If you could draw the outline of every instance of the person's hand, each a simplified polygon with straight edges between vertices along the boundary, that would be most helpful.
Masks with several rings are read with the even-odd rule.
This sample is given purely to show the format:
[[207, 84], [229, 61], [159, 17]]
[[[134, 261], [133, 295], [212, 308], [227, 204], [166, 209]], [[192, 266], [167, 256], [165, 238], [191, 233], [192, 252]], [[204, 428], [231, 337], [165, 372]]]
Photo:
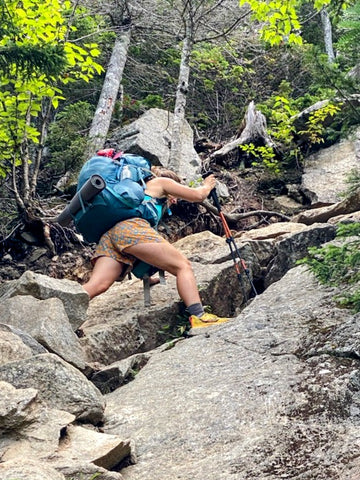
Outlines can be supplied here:
[[216, 184], [216, 180], [214, 175], [212, 174], [205, 178], [203, 182], [205, 186], [207, 186], [210, 190], [211, 191], [214, 187], [215, 189]]

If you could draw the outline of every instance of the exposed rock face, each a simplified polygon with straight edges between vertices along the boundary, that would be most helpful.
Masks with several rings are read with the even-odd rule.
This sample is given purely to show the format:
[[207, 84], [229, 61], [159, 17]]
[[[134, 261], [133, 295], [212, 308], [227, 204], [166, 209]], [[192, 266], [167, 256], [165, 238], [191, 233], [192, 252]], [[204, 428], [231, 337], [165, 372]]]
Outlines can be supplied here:
[[343, 140], [336, 144], [320, 151], [306, 159], [304, 173], [302, 177], [302, 182], [301, 189], [309, 199], [312, 206], [319, 206], [331, 204], [341, 201], [340, 194], [346, 190], [347, 186], [346, 181], [347, 177], [351, 170], [360, 168], [360, 129], [358, 129], [350, 138]]
[[333, 205], [303, 212], [287, 222], [236, 235], [236, 242], [258, 291], [256, 298], [245, 273], [240, 283], [226, 239], [204, 231], [181, 240], [175, 245], [191, 260], [203, 301], [217, 313], [232, 317], [228, 323], [188, 332], [187, 336], [164, 343], [164, 331], [178, 334], [179, 318], [184, 321], [184, 309], [177, 292], [174, 278], [169, 275], [166, 284], [151, 288], [151, 308], [144, 308], [141, 282], [134, 279], [114, 284], [110, 290], [88, 304], [88, 296], [77, 283], [54, 279], [28, 271], [17, 281], [4, 282], [0, 288], [0, 386], [2, 394], [0, 402], [0, 479], [5, 480], [94, 480], [148, 479], [235, 480], [290, 478], [296, 480], [358, 480], [360, 473], [359, 445], [360, 379], [358, 364], [360, 349], [358, 338], [360, 315], [337, 306], [334, 299], [337, 291], [320, 285], [305, 267], [296, 266], [297, 260], [304, 256], [309, 246], [319, 246], [334, 239], [338, 222], [359, 222], [359, 195], [358, 191], [352, 196]]
[[[108, 142], [110, 146], [115, 146], [119, 150], [141, 155], [147, 158], [155, 165], [168, 166], [171, 144], [170, 145], [173, 119], [173, 114], [167, 111], [156, 108], [150, 109], [139, 118], [130, 124], [116, 131]], [[200, 171], [200, 160], [193, 146], [193, 133], [188, 123], [184, 121], [182, 133], [182, 149], [180, 163], [182, 170], [178, 173], [183, 177], [190, 180]]]
[[[353, 314], [335, 306], [332, 300], [332, 291], [320, 286], [304, 267], [296, 267], [254, 300], [235, 320], [178, 343], [174, 348], [153, 357], [132, 382], [106, 396], [106, 431], [120, 435], [129, 435], [136, 443], [137, 463], [123, 471], [127, 479], [153, 480], [154, 474], [164, 480], [178, 478], [202, 480], [265, 478], [276, 480], [286, 478], [311, 480], [316, 479], [355, 478], [350, 472], [360, 471], [358, 448], [359, 369], [351, 335], [355, 327]], [[332, 337], [322, 344], [328, 334]]]
[[2, 480], [30, 480], [42, 480], [46, 479], [57, 480], [65, 480], [65, 477], [59, 472], [45, 463], [36, 462], [26, 459], [26, 461], [22, 461], [17, 460], [6, 462], [0, 464], [0, 473]]
[[8, 363], [0, 367], [0, 379], [9, 383], [18, 388], [28, 388], [32, 387], [36, 388], [40, 399], [55, 407], [69, 412], [76, 416], [80, 420], [92, 422], [96, 424], [103, 420], [104, 401], [100, 393], [92, 383], [88, 381], [82, 373], [53, 354], [40, 354], [26, 359]]
[[[110, 290], [92, 301], [88, 311], [88, 319], [81, 328], [84, 335], [80, 341], [86, 353], [86, 362], [108, 365], [132, 354], [152, 349], [159, 345], [160, 338], [157, 332], [170, 323], [169, 316], [174, 319], [178, 315], [183, 315], [183, 306], [176, 289], [175, 278], [169, 275], [165, 286], [154, 286], [151, 295], [153, 304], [150, 308], [144, 308], [141, 282], [133, 280], [114, 285]], [[203, 232], [188, 237], [173, 244], [191, 260], [204, 304], [212, 306], [213, 311], [225, 316], [235, 317], [241, 310], [243, 305], [252, 294], [251, 286], [244, 273], [241, 285], [238, 281], [230, 251], [225, 239], [208, 232]], [[266, 286], [277, 280], [301, 258], [305, 255], [309, 246], [315, 246], [333, 239], [335, 235], [335, 227], [331, 225], [316, 225], [309, 227], [300, 224], [297, 229], [298, 233], [268, 239], [239, 242], [239, 250], [248, 267], [253, 278]], [[261, 228], [257, 234], [262, 238]], [[114, 305], [110, 312], [108, 305]]]
[[86, 313], [89, 302], [88, 295], [77, 282], [72, 281], [65, 279], [60, 280], [44, 275], [35, 273], [27, 270], [19, 279], [9, 282], [0, 285], [0, 298], [4, 299], [19, 295], [30, 295], [38, 299], [43, 300], [54, 297], [59, 298], [62, 302], [74, 331], [85, 321]]
[[63, 304], [59, 298], [52, 298], [45, 300], [39, 300], [29, 295], [20, 295], [3, 300], [0, 306], [0, 316], [4, 324], [10, 325], [28, 334], [46, 348], [47, 350], [55, 353], [65, 360], [81, 370], [85, 370], [85, 365], [84, 356], [78, 338], [73, 331], [65, 311]]
[[[129, 436], [113, 424], [115, 416], [124, 426], [128, 421], [128, 412], [123, 418], [123, 389], [139, 385], [136, 395], [140, 398], [152, 398], [138, 381], [146, 371], [157, 381], [149, 388], [167, 393], [167, 381], [171, 378], [172, 397], [179, 400], [183, 394], [185, 385], [199, 384], [200, 392], [185, 396], [198, 428], [199, 437], [186, 431], [175, 435], [186, 445], [201, 443], [200, 456], [209, 442], [203, 437], [216, 435], [223, 442], [232, 422], [231, 408], [225, 403], [223, 408], [231, 414], [229, 424], [223, 424], [222, 411], [212, 407], [213, 422], [203, 428], [203, 422], [208, 421], [207, 396], [215, 403], [220, 395], [219, 389], [209, 390], [211, 377], [214, 382], [219, 377], [240, 389], [240, 379], [225, 377], [222, 369], [225, 365], [231, 367], [231, 359], [219, 357], [221, 341], [214, 340], [216, 327], [195, 339], [182, 340], [179, 346], [169, 350], [176, 342], [155, 348], [165, 341], [160, 333], [184, 312], [177, 293], [174, 278], [169, 275], [166, 285], [152, 287], [152, 307], [144, 309], [141, 281], [132, 279], [115, 285], [107, 292], [90, 303], [86, 320], [81, 326], [81, 338], [75, 337], [62, 302], [52, 290], [54, 297], [41, 300], [29, 295], [13, 295], [6, 292], [22, 291], [13, 280], [2, 286], [3, 300], [0, 310], [4, 324], [0, 325], [0, 349], [3, 353], [0, 368], [0, 379], [3, 383], [4, 405], [1, 422], [6, 435], [0, 439], [4, 476], [13, 471], [13, 460], [21, 453], [22, 458], [37, 456], [45, 465], [39, 462], [39, 473], [48, 466], [71, 479], [77, 471], [87, 480], [98, 472], [107, 480], [122, 479], [121, 473], [110, 471], [128, 457], [127, 464], [137, 461], [141, 472], [144, 459], [142, 440], [131, 426]], [[239, 284], [231, 254], [225, 239], [206, 231], [179, 241], [176, 246], [188, 256], [192, 262], [204, 303], [212, 305], [215, 311], [239, 319], [260, 302], [261, 294], [244, 311], [244, 305], [251, 294], [251, 287], [244, 276], [243, 285]], [[259, 240], [252, 234], [238, 242], [240, 250], [255, 281], [266, 280], [269, 284], [281, 277], [310, 245], [317, 245], [334, 238], [334, 225], [289, 224], [287, 228], [283, 225], [272, 231], [258, 231]], [[198, 472], [211, 480], [213, 466], [219, 453], [216, 447]], [[102, 421], [108, 435], [87, 428], [79, 430], [73, 428], [76, 420], [97, 426]], [[154, 420], [156, 437], [166, 439], [167, 427]], [[156, 369], [152, 372], [150, 367], [168, 359], [178, 368], [164, 364], [162, 374]], [[20, 461], [15, 472], [29, 476], [30, 462], [26, 467]], [[204, 365], [211, 364], [212, 374], [203, 382], [202, 371]], [[166, 457], [160, 467], [175, 476], [176, 465], [169, 468]], [[348, 337], [342, 334], [341, 352], [349, 352]], [[234, 331], [224, 343], [236, 346], [238, 333]], [[248, 330], [252, 321], [258, 324], [262, 307], [249, 318]], [[176, 356], [180, 347], [188, 358], [188, 366]], [[157, 456], [157, 448], [145, 434], [145, 442]], [[165, 397], [169, 409], [173, 407], [178, 414], [183, 400], [176, 406]], [[23, 440], [14, 444], [14, 437], [20, 430]], [[140, 417], [135, 422], [141, 428], [146, 428]], [[262, 375], [271, 375], [261, 363]], [[79, 297], [69, 295], [76, 306]], [[242, 356], [241, 362], [244, 368], [249, 364]], [[5, 405], [23, 405], [9, 410]], [[229, 354], [235, 358], [235, 352], [229, 346]], [[46, 279], [41, 277], [38, 284], [46, 284]], [[227, 452], [230, 467], [234, 460]], [[238, 319], [226, 327], [233, 329]], [[196, 410], [200, 404], [203, 417]], [[264, 412], [260, 408], [258, 414], [261, 419]], [[105, 412], [105, 403], [110, 401], [110, 405]], [[127, 404], [126, 413], [133, 407]], [[113, 403], [119, 407], [119, 411], [112, 407]]]

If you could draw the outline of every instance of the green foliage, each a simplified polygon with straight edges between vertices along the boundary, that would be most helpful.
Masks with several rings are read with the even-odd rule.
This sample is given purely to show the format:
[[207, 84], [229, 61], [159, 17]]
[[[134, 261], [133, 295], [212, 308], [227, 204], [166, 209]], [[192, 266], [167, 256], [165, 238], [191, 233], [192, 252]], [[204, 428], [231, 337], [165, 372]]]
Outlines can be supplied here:
[[235, 63], [231, 63], [227, 56], [236, 56], [236, 50], [228, 43], [227, 48], [226, 53], [223, 46], [219, 45], [214, 45], [207, 43], [200, 43], [192, 53], [191, 67], [195, 69], [195, 78], [202, 78], [205, 88], [211, 90], [215, 87], [216, 83], [220, 80], [233, 81], [237, 81], [240, 86], [241, 76], [244, 71], [244, 67]]
[[[169, 68], [171, 69], [175, 67], [175, 69], [179, 67], [181, 60], [181, 54], [179, 48], [169, 47], [160, 51], [158, 54], [156, 62], [163, 67]], [[138, 54], [144, 53], [143, 52], [139, 47], [138, 52]]]
[[271, 113], [270, 122], [271, 127], [270, 127], [269, 131], [272, 137], [283, 144], [290, 145], [292, 137], [295, 132], [295, 128], [293, 124], [293, 118], [297, 112], [294, 108], [291, 99], [284, 96], [275, 95], [271, 100], [273, 100], [273, 105]]
[[[54, 75], [59, 74], [61, 70], [65, 68], [66, 62], [66, 58], [63, 45], [51, 41], [52, 35], [51, 30], [46, 37], [44, 36], [36, 41], [35, 38], [36, 32], [35, 23], [39, 22], [40, 30], [44, 19], [44, 10], [37, 8], [33, 1], [24, 1], [22, 7], [16, 2], [7, 2], [0, 0], [0, 70], [3, 75], [10, 75], [14, 65], [21, 71], [23, 75], [28, 77], [34, 73], [44, 73], [47, 75]], [[25, 21], [26, 13], [30, 19], [26, 19], [28, 27], [24, 29], [23, 25]]]
[[163, 325], [158, 332], [159, 336], [165, 341], [171, 341], [177, 338], [181, 337], [190, 329], [190, 325], [188, 315], [185, 311], [181, 312], [176, 316], [174, 321], [168, 324]]
[[240, 150], [248, 154], [251, 158], [255, 158], [252, 162], [252, 166], [257, 167], [261, 166], [266, 168], [269, 171], [277, 175], [280, 171], [279, 163], [277, 159], [273, 148], [268, 146], [256, 146], [251, 143], [249, 144], [239, 145]]
[[347, 188], [343, 195], [345, 197], [347, 197], [353, 194], [358, 191], [360, 191], [360, 169], [352, 169], [349, 173], [345, 181], [348, 187]]
[[297, 263], [308, 265], [312, 271], [321, 283], [342, 288], [342, 294], [336, 297], [340, 304], [346, 307], [351, 308], [356, 312], [360, 312], [360, 288], [358, 285], [360, 281], [360, 223], [354, 223], [352, 224], [340, 224], [337, 233], [337, 238], [343, 240], [337, 244], [330, 244], [319, 248], [315, 247], [309, 248], [309, 255]]
[[[276, 45], [282, 42], [301, 45], [302, 41], [300, 34], [300, 30], [301, 26], [298, 18], [297, 9], [299, 4], [298, 0], [288, 0], [284, 2], [280, 0], [272, 0], [268, 1], [260, 0], [240, 0], [240, 5], [249, 4], [253, 14], [253, 19], [266, 24], [261, 30], [262, 38], [272, 45]], [[314, 0], [314, 7], [319, 10], [330, 2], [330, 0]]]
[[299, 131], [297, 134], [304, 135], [308, 138], [310, 145], [324, 142], [324, 134], [326, 130], [325, 126], [325, 122], [330, 118], [328, 117], [333, 117], [336, 113], [340, 111], [340, 104], [336, 105], [330, 103], [315, 111], [309, 115], [309, 119], [306, 123], [306, 130]]
[[94, 112], [94, 108], [86, 102], [81, 101], [67, 106], [57, 115], [55, 121], [51, 124], [46, 144], [49, 147], [51, 160], [46, 166], [52, 169], [54, 176], [63, 174], [69, 170], [77, 172], [83, 161], [83, 154], [87, 139], [87, 135], [92, 119]]
[[[4, 67], [0, 73], [0, 175], [12, 172], [14, 193], [20, 209], [26, 209], [35, 196], [37, 177], [36, 163], [30, 156], [30, 151], [36, 153], [44, 140], [44, 124], [50, 120], [50, 107], [56, 109], [63, 98], [60, 85], [79, 79], [88, 82], [94, 75], [102, 71], [102, 67], [93, 60], [100, 54], [96, 44], [91, 43], [81, 46], [75, 42], [67, 41], [68, 27], [65, 14], [71, 9], [71, 2], [58, 0], [24, 0], [20, 3], [16, 1], [6, 2], [6, 7], [1, 10], [2, 20], [0, 47]], [[9, 52], [13, 51], [15, 45], [16, 55], [10, 56]]]
[[97, 104], [98, 92], [101, 90], [104, 79], [105, 69], [111, 55], [116, 34], [108, 29], [105, 15], [89, 14], [86, 8], [78, 6], [74, 12], [66, 11], [65, 16], [70, 18], [72, 27], [69, 29], [68, 36], [69, 42], [73, 42], [83, 47], [89, 44], [89, 39], [91, 39], [92, 44], [96, 44], [99, 54], [96, 58], [97, 62], [104, 67], [99, 75], [95, 75], [84, 84], [84, 80], [75, 78], [70, 82], [62, 86], [62, 91], [67, 103], [72, 102], [76, 102], [79, 100], [85, 100], [95, 105]]
[[164, 101], [161, 95], [157, 94], [149, 94], [140, 100], [135, 99], [128, 95], [123, 96], [122, 110], [121, 114], [123, 123], [125, 123], [137, 117], [142, 113], [151, 108], [164, 108], [165, 106]]
[[360, 62], [360, 57], [360, 3], [356, 2], [345, 11], [338, 25], [339, 32], [339, 36], [336, 47], [340, 55], [342, 55], [347, 61], [349, 66], [353, 66]]
[[176, 85], [181, 52], [179, 49], [167, 44], [162, 44], [153, 39], [150, 43], [148, 41], [130, 45], [129, 50], [129, 57], [132, 61], [126, 63], [122, 82], [125, 92], [122, 109], [123, 122], [127, 122], [137, 117], [147, 109], [152, 107], [167, 108], [171, 110], [172, 106], [174, 89]]
[[297, 131], [294, 124], [294, 120], [299, 112], [299, 104], [303, 107], [308, 103], [313, 104], [319, 99], [308, 94], [305, 98], [293, 99], [291, 95], [291, 87], [289, 82], [283, 81], [279, 87], [279, 92], [270, 97], [267, 101], [257, 106], [267, 118], [269, 135], [278, 143], [282, 145], [283, 150], [282, 155], [284, 164], [301, 163], [303, 156], [303, 152], [297, 141], [298, 136], [302, 136], [302, 143], [306, 144], [306, 150], [310, 150], [314, 145], [325, 142], [325, 138], [329, 139], [329, 130], [333, 122], [336, 122], [336, 115], [341, 109], [341, 104], [334, 105], [330, 102], [310, 114], [303, 130]]
[[253, 72], [251, 62], [242, 54], [236, 41], [222, 42], [213, 43], [207, 42], [198, 43], [192, 53], [191, 61], [192, 83], [193, 88], [189, 92], [189, 109], [194, 112], [191, 120], [196, 124], [196, 128], [203, 130], [221, 130], [222, 136], [224, 132], [224, 125], [220, 126], [220, 122], [232, 125], [232, 128], [240, 124], [243, 114], [243, 103], [250, 89], [249, 85]]
[[148, 109], [153, 108], [164, 108], [164, 101], [161, 95], [155, 94], [149, 94], [141, 102], [144, 108]]
[[29, 77], [34, 73], [42, 73], [48, 76], [55, 75], [59, 75], [66, 66], [66, 58], [63, 46], [59, 45], [24, 45], [20, 47], [15, 43], [9, 41], [4, 49], [0, 50], [0, 71], [5, 75], [10, 75], [11, 73], [13, 63], [23, 72], [24, 77]]
[[[277, 143], [282, 145], [283, 150], [282, 154], [284, 163], [299, 163], [302, 157], [300, 149], [295, 140], [296, 130], [294, 124], [294, 118], [298, 111], [296, 103], [291, 97], [291, 87], [289, 82], [283, 80], [279, 87], [279, 91], [262, 104], [257, 105], [267, 118], [268, 124], [268, 133]], [[279, 169], [279, 164], [276, 168]]]

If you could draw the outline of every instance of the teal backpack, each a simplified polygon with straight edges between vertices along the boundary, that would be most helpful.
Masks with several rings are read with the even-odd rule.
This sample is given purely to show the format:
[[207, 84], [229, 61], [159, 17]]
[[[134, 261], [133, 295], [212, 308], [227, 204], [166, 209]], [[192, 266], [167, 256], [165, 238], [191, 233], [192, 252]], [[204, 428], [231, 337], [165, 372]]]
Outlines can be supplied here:
[[[113, 149], [99, 151], [96, 156], [87, 161], [83, 166], [78, 177], [77, 194], [80, 201], [81, 207], [73, 216], [75, 227], [88, 243], [97, 243], [103, 234], [120, 221], [131, 218], [140, 217], [149, 221], [150, 225], [156, 227], [161, 217], [161, 211], [156, 200], [145, 196], [145, 179], [152, 175], [150, 162], [142, 156], [121, 153], [110, 157], [106, 155], [109, 150], [114, 153]], [[81, 199], [81, 189], [92, 176], [100, 176], [106, 186], [96, 195], [92, 199], [85, 201]]]
[[[118, 222], [129, 218], [138, 217], [146, 219], [155, 229], [160, 220], [164, 209], [164, 200], [154, 199], [145, 195], [145, 180], [152, 175], [150, 162], [142, 156], [120, 153], [116, 154], [114, 149], [107, 149], [97, 152], [96, 156], [87, 161], [82, 168], [79, 175], [76, 195], [55, 220], [62, 226], [66, 226], [73, 220], [76, 228], [89, 243], [97, 243], [103, 234], [111, 228]], [[137, 260], [130, 273], [143, 280], [144, 288], [144, 300], [145, 306], [150, 306], [150, 277], [159, 271], [160, 283], [165, 283], [164, 272], [144, 262]]]

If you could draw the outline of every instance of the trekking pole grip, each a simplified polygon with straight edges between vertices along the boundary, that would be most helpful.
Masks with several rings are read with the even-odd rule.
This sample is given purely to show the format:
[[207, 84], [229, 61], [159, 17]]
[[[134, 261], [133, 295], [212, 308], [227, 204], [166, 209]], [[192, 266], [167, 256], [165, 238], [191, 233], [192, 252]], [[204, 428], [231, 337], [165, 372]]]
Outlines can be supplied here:
[[[213, 201], [214, 204], [219, 212], [220, 212], [221, 208], [219, 200], [215, 188], [213, 188], [210, 192], [209, 197], [211, 197]], [[202, 175], [203, 179], [204, 179], [210, 175], [214, 174], [213, 173], [212, 171], [209, 171]]]

